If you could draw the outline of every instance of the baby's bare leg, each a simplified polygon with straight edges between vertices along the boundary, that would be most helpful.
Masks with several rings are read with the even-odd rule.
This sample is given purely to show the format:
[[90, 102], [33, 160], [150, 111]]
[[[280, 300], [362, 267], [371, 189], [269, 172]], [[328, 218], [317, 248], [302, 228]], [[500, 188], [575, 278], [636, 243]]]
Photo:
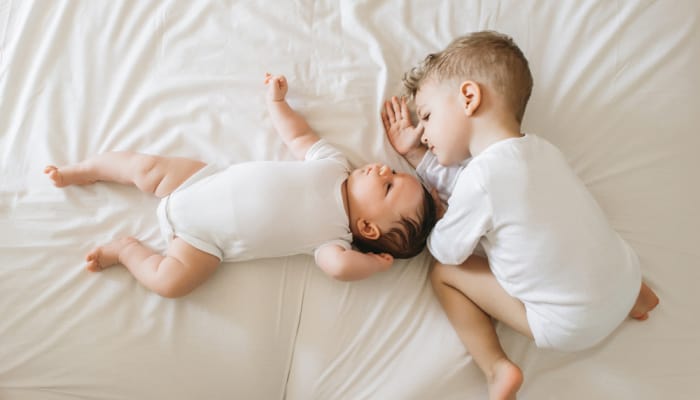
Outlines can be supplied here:
[[65, 166], [60, 168], [52, 165], [47, 166], [44, 171], [52, 180], [57, 187], [91, 184], [99, 181], [112, 182], [133, 185], [145, 192], [161, 197], [167, 196], [190, 176], [206, 165], [200, 161], [185, 158], [173, 157], [165, 157], [129, 152], [109, 152], [92, 157], [77, 164]]
[[490, 399], [514, 399], [523, 379], [522, 373], [519, 367], [508, 359], [502, 348], [489, 315], [506, 323], [521, 333], [532, 338], [532, 334], [528, 325], [523, 304], [507, 294], [497, 281], [491, 272], [486, 259], [473, 255], [463, 265], [455, 266], [436, 264], [431, 273], [431, 280], [437, 296], [459, 337], [487, 378]]
[[635, 319], [641, 320], [645, 320], [649, 317], [648, 313], [653, 309], [660, 303], [658, 298], [651, 288], [650, 288], [643, 282], [637, 299], [635, 304], [629, 314], [629, 316]]
[[86, 268], [91, 271], [96, 272], [115, 264], [122, 263], [142, 285], [162, 296], [172, 298], [186, 295], [206, 280], [214, 271], [220, 263], [218, 258], [195, 248], [176, 237], [169, 247], [166, 256], [161, 255], [148, 248], [133, 238], [123, 238], [93, 249], [86, 257], [87, 263]]

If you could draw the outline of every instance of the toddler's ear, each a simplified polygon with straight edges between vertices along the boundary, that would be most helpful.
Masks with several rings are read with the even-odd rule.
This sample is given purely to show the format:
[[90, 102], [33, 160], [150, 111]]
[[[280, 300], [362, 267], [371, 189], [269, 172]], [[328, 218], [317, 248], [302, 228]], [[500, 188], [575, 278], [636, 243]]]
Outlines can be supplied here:
[[460, 86], [460, 92], [465, 105], [464, 107], [466, 115], [471, 116], [476, 110], [479, 107], [481, 98], [481, 89], [478, 83], [468, 80], [463, 82]]
[[381, 232], [377, 225], [364, 219], [358, 219], [357, 224], [357, 229], [361, 236], [366, 239], [371, 240], [377, 240], [381, 236]]

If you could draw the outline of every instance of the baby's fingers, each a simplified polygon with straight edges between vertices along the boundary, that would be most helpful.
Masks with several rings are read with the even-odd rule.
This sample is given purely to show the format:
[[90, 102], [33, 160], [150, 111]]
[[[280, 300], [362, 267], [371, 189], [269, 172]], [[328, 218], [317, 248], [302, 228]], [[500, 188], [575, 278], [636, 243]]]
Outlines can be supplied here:
[[269, 73], [265, 73], [265, 77], [264, 81], [266, 85], [267, 84], [271, 82], [276, 82], [278, 86], [282, 84], [282, 83], [286, 84], [286, 77], [283, 75], [273, 75]]
[[385, 262], [390, 263], [394, 262], [393, 261], [393, 256], [387, 253], [381, 253], [379, 254], [375, 254], [380, 258]]
[[394, 259], [392, 255], [385, 253], [383, 253], [379, 255], [383, 260], [383, 265], [384, 263], [383, 269], [386, 270], [390, 269], [393, 264]]

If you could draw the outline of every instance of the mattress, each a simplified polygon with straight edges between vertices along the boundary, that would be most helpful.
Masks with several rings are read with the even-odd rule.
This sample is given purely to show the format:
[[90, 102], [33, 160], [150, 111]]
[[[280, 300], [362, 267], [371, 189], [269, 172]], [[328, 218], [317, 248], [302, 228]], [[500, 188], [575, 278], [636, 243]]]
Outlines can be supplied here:
[[513, 36], [530, 61], [535, 83], [523, 130], [543, 136], [559, 147], [601, 206], [613, 226], [640, 256], [644, 278], [662, 300], [647, 322], [627, 320], [603, 344], [585, 352], [567, 353], [539, 350], [530, 341], [499, 323], [498, 332], [508, 355], [522, 367], [525, 377], [520, 399], [700, 399], [700, 323], [698, 317], [700, 191], [697, 184], [700, 114], [700, 6], [694, 1], [619, 1], [585, 0], [574, 2], [495, 0], [445, 1], [175, 1], [60, 1], [0, 0], [0, 399], [485, 399], [486, 381], [452, 329], [426, 278], [431, 259], [427, 253], [396, 263], [392, 269], [359, 282], [339, 282], [325, 276], [306, 255], [223, 264], [207, 282], [185, 298], [164, 299], [146, 290], [121, 266], [95, 274], [83, 270], [83, 257], [92, 247], [120, 236], [134, 235], [157, 250], [166, 248], [155, 218], [158, 201], [133, 188], [110, 184], [56, 189], [41, 172], [46, 164], [71, 164], [97, 153], [121, 149], [222, 163], [293, 159], [273, 128], [264, 103], [264, 72], [286, 74], [290, 85], [289, 101], [320, 135], [341, 148], [355, 165], [378, 160], [404, 172], [411, 170], [385, 139], [379, 113], [383, 100], [400, 91], [403, 72], [457, 36], [473, 30], [495, 29]]

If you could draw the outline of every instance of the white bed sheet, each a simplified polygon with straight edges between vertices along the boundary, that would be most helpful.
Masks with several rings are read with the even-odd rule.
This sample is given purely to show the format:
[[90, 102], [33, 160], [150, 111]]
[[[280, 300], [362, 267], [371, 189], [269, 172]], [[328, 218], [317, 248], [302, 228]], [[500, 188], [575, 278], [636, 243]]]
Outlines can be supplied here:
[[270, 125], [263, 99], [262, 76], [266, 71], [288, 75], [291, 102], [320, 134], [346, 151], [355, 164], [377, 160], [408, 169], [383, 138], [378, 112], [383, 99], [399, 91], [401, 74], [429, 52], [439, 50], [455, 36], [472, 30], [495, 29], [511, 34], [529, 57], [536, 84], [525, 120], [525, 130], [546, 137], [560, 147], [621, 234], [639, 253], [645, 278], [662, 300], [648, 322], [627, 321], [597, 349], [571, 355], [542, 351], [506, 327], [498, 326], [507, 353], [522, 366], [526, 378], [520, 399], [698, 399], [700, 325], [698, 318], [700, 191], [697, 185], [700, 108], [700, 8], [695, 1], [407, 1], [362, 2], [314, 1], [24, 1], [0, 0], [0, 399], [134, 399], [138, 398], [353, 399], [480, 399], [485, 397], [485, 381], [450, 327], [426, 280], [429, 257], [425, 254], [367, 280], [353, 283], [331, 281], [305, 256], [227, 264], [191, 295], [179, 300], [162, 299], [144, 289], [121, 267], [92, 275], [81, 270], [82, 258], [91, 247], [117, 236], [134, 234], [152, 247], [165, 248], [154, 217], [157, 202], [134, 189], [108, 184], [58, 190], [40, 173], [46, 163], [74, 163], [94, 153], [126, 149], [221, 162], [292, 158]]

